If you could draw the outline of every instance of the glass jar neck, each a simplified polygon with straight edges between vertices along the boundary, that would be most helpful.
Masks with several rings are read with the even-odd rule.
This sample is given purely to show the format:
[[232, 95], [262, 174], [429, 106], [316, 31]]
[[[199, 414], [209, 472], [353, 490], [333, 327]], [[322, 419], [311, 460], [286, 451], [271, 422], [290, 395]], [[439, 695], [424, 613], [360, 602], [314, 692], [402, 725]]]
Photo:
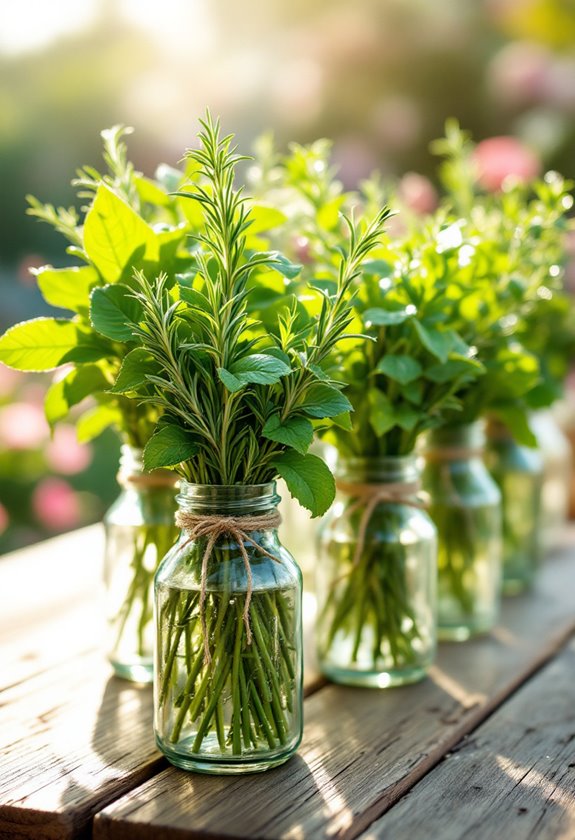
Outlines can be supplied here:
[[412, 483], [418, 482], [420, 477], [420, 468], [415, 454], [400, 456], [386, 456], [350, 458], [338, 457], [335, 466], [336, 479], [351, 483], [379, 484]]
[[429, 432], [425, 439], [424, 454], [428, 462], [438, 461], [442, 462], [459, 461], [469, 461], [478, 458], [482, 458], [486, 442], [484, 421], [477, 421], [469, 424], [456, 424], [443, 426]]
[[162, 469], [146, 472], [143, 463], [143, 449], [124, 444], [121, 448], [119, 471], [117, 477], [118, 482], [122, 488], [136, 491], [165, 489], [173, 492], [179, 477], [171, 471]]
[[195, 484], [182, 481], [177, 499], [180, 510], [194, 514], [238, 516], [243, 516], [268, 512], [276, 509], [280, 499], [276, 491], [276, 486], [275, 482], [253, 485], [213, 485]]

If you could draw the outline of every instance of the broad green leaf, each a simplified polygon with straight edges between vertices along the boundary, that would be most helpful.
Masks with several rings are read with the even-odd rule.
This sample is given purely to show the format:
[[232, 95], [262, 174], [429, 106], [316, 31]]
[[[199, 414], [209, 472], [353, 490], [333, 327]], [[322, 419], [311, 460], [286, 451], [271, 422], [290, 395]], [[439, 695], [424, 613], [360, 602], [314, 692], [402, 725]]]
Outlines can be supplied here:
[[448, 359], [445, 363], [433, 365], [424, 371], [424, 377], [436, 383], [445, 383], [458, 377], [467, 374], [472, 377], [474, 377], [482, 372], [483, 368], [481, 364], [473, 359]]
[[351, 417], [351, 413], [348, 411], [331, 418], [331, 422], [336, 426], [346, 431], [353, 431], [353, 425]]
[[193, 457], [197, 453], [198, 447], [192, 435], [181, 427], [173, 425], [164, 425], [150, 438], [144, 450], [144, 466], [146, 470], [151, 470], [166, 467], [174, 466]]
[[291, 367], [283, 359], [263, 353], [246, 356], [231, 365], [228, 371], [222, 368], [218, 369], [218, 373], [225, 386], [232, 392], [238, 391], [247, 384], [253, 384], [270, 385], [279, 382], [280, 378], [291, 373]]
[[422, 368], [419, 362], [415, 359], [409, 356], [388, 354], [381, 359], [376, 368], [377, 372], [383, 373], [392, 379], [402, 384], [406, 385], [419, 377], [422, 372]]
[[367, 327], [372, 326], [380, 326], [397, 325], [402, 323], [413, 316], [416, 312], [415, 307], [407, 307], [397, 310], [389, 310], [381, 308], [370, 308], [361, 314], [362, 320]]
[[283, 224], [287, 221], [287, 217], [281, 211], [270, 205], [261, 204], [250, 207], [249, 219], [251, 223], [248, 231], [248, 235], [257, 234], [277, 227]]
[[372, 388], [368, 391], [369, 414], [369, 421], [376, 435], [381, 436], [394, 427], [396, 424], [393, 408], [387, 396], [380, 391]]
[[120, 427], [122, 423], [122, 416], [118, 408], [112, 405], [105, 404], [101, 404], [89, 410], [82, 415], [77, 422], [76, 427], [77, 438], [79, 442], [84, 443], [92, 440], [98, 436], [107, 428], [111, 426]]
[[525, 409], [517, 405], [510, 405], [506, 406], [498, 406], [492, 410], [490, 407], [490, 413], [506, 425], [512, 433], [514, 440], [521, 445], [529, 447], [536, 447], [538, 443], [537, 439], [530, 427]]
[[90, 290], [100, 282], [97, 272], [91, 266], [75, 267], [56, 269], [51, 266], [44, 266], [31, 271], [35, 276], [40, 290], [45, 300], [53, 306], [72, 310], [78, 312], [89, 307]]
[[443, 363], [447, 361], [449, 353], [453, 346], [453, 340], [452, 335], [448, 332], [444, 332], [425, 326], [419, 320], [412, 320], [413, 324], [422, 344], [437, 358]]
[[159, 206], [169, 206], [171, 200], [169, 195], [154, 181], [144, 176], [136, 176], [134, 180], [136, 185], [137, 192], [141, 202]]
[[9, 367], [25, 371], [45, 371], [53, 369], [64, 362], [66, 355], [78, 345], [78, 333], [76, 325], [71, 321], [43, 317], [20, 323], [8, 329], [0, 339], [0, 361]]
[[116, 393], [123, 394], [134, 390], [146, 383], [148, 374], [156, 375], [159, 371], [159, 367], [148, 351], [143, 348], [135, 348], [128, 353], [124, 358], [114, 386], [110, 389], [111, 393]]
[[311, 384], [306, 394], [304, 401], [298, 408], [310, 416], [318, 419], [334, 417], [348, 411], [352, 411], [353, 407], [347, 398], [342, 392], [331, 386], [320, 382]]
[[71, 408], [81, 402], [89, 396], [105, 390], [109, 387], [109, 383], [100, 368], [95, 365], [85, 365], [69, 372], [66, 377], [52, 384], [46, 394], [44, 405], [46, 418], [51, 427], [67, 416]]
[[273, 461], [272, 465], [284, 480], [292, 496], [298, 500], [302, 506], [309, 510], [314, 517], [323, 515], [330, 508], [335, 496], [335, 482], [330, 471], [322, 459], [310, 454], [303, 455], [295, 451], [291, 450], [284, 453]]
[[310, 421], [302, 417], [291, 417], [282, 422], [276, 413], [266, 421], [262, 431], [263, 437], [286, 445], [296, 450], [302, 454], [305, 454], [312, 442], [313, 436], [313, 427]]
[[84, 226], [84, 248], [90, 260], [107, 283], [115, 283], [130, 270], [134, 253], [140, 250], [147, 261], [157, 261], [159, 254], [158, 239], [154, 232], [136, 212], [107, 186], [100, 184], [91, 208], [87, 214]]
[[114, 284], [94, 289], [91, 296], [90, 318], [93, 326], [99, 333], [115, 341], [126, 342], [133, 339], [133, 325], [139, 322], [142, 316], [142, 311], [139, 303], [133, 296], [133, 292], [129, 287], [122, 284]]
[[398, 406], [394, 411], [394, 418], [396, 424], [405, 430], [412, 431], [421, 417], [421, 412], [404, 403]]

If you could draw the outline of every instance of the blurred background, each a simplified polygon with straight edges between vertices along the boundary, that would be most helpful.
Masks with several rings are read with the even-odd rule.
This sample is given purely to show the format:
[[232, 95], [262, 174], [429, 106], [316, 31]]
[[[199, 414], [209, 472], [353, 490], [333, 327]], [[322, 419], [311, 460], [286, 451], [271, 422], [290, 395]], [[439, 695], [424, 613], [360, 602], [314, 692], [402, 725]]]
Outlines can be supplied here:
[[[0, 0], [0, 332], [18, 320], [47, 313], [28, 267], [45, 263], [68, 264], [60, 238], [50, 229], [25, 215], [27, 193], [59, 206], [75, 203], [70, 181], [80, 164], [101, 162], [100, 130], [119, 122], [135, 126], [129, 152], [137, 167], [151, 175], [160, 161], [176, 164], [186, 146], [193, 145], [198, 117], [208, 105], [246, 150], [261, 131], [272, 128], [280, 148], [292, 139], [303, 143], [324, 135], [332, 137], [342, 180], [350, 188], [375, 167], [392, 176], [411, 171], [432, 175], [434, 164], [428, 142], [442, 134], [446, 117], [455, 116], [477, 139], [514, 133], [536, 152], [543, 164], [575, 177], [575, 3], [571, 0], [274, 0], [264, 2], [209, 0]], [[0, 367], [0, 553], [52, 533], [99, 519], [117, 491], [114, 476], [119, 446], [110, 434], [87, 446], [77, 444], [72, 425], [62, 425], [51, 441], [41, 403], [50, 377], [35, 378]]]

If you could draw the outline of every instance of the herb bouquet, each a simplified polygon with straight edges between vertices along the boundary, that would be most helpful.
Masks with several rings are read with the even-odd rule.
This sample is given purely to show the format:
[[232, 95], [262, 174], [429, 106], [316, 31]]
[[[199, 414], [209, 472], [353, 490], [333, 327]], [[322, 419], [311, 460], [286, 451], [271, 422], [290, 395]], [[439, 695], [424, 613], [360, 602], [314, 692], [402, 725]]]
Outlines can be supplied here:
[[471, 347], [452, 329], [450, 297], [459, 293], [444, 272], [441, 252], [451, 247], [443, 232], [429, 229], [423, 238], [378, 252], [375, 259], [364, 262], [354, 304], [355, 314], [367, 338], [345, 347], [336, 357], [344, 379], [352, 383], [347, 393], [354, 408], [353, 429], [336, 427], [326, 433], [338, 452], [337, 478], [341, 498], [322, 529], [317, 573], [319, 609], [318, 644], [322, 670], [335, 680], [353, 684], [383, 686], [412, 682], [423, 677], [435, 653], [436, 532], [419, 491], [419, 472], [414, 450], [421, 433], [440, 424], [445, 411], [462, 407], [455, 395], [465, 382], [473, 382], [483, 371]]
[[468, 341], [476, 346], [487, 371], [475, 387], [464, 389], [459, 395], [465, 408], [462, 413], [447, 420], [460, 436], [463, 423], [472, 424], [482, 417], [489, 417], [489, 465], [503, 496], [503, 575], [505, 592], [519, 591], [532, 581], [539, 554], [540, 536], [541, 464], [530, 425], [530, 409], [550, 404], [557, 395], [558, 382], [565, 373], [571, 309], [560, 287], [567, 212], [573, 202], [562, 179], [552, 172], [543, 181], [525, 185], [509, 185], [503, 192], [493, 195], [481, 193], [473, 160], [474, 145], [455, 123], [448, 123], [445, 139], [435, 144], [435, 150], [446, 157], [440, 172], [461, 233], [459, 274], [468, 291], [458, 313], [461, 331]]
[[265, 323], [253, 316], [272, 273], [290, 282], [299, 269], [279, 254], [250, 248], [251, 205], [234, 186], [234, 171], [238, 160], [229, 137], [220, 138], [218, 125], [208, 116], [202, 124], [200, 149], [189, 153], [201, 176], [186, 198], [199, 204], [203, 217], [194, 271], [173, 287], [163, 275], [153, 282], [139, 272], [134, 302], [138, 310], [129, 325], [139, 342], [142, 362], [131, 383], [144, 401], [161, 409], [162, 417], [143, 454], [147, 468], [174, 467], [183, 480], [177, 517], [183, 534], [157, 572], [157, 650], [155, 694], [157, 744], [171, 761], [182, 768], [221, 773], [263, 770], [288, 759], [301, 738], [301, 574], [277, 538], [278, 514], [274, 480], [281, 475], [293, 495], [316, 516], [325, 512], [334, 498], [334, 480], [322, 459], [308, 453], [316, 422], [346, 414], [351, 407], [338, 385], [330, 381], [322, 364], [351, 321], [349, 295], [361, 260], [381, 231], [383, 216], [354, 238], [339, 264], [339, 276], [331, 295], [310, 289], [306, 301], [286, 298], [265, 309]]
[[194, 228], [184, 211], [185, 204], [166, 190], [178, 186], [185, 176], [164, 166], [157, 181], [143, 177], [129, 162], [124, 137], [128, 130], [118, 127], [102, 132], [107, 173], [103, 175], [90, 166], [80, 170], [74, 183], [84, 204], [82, 210], [57, 208], [30, 198], [30, 214], [53, 226], [69, 242], [67, 253], [82, 264], [63, 268], [43, 267], [35, 271], [39, 288], [48, 304], [72, 313], [67, 317], [43, 317], [15, 325], [0, 338], [0, 360], [13, 368], [29, 371], [47, 371], [63, 365], [62, 374], [46, 392], [45, 411], [50, 427], [74, 412], [79, 440], [88, 441], [111, 425], [120, 435], [123, 445], [119, 482], [124, 490], [105, 517], [107, 535], [105, 569], [108, 588], [109, 656], [117, 674], [142, 681], [151, 681], [152, 643], [152, 582], [157, 563], [178, 536], [174, 524], [174, 476], [167, 472], [144, 474], [140, 457], [161, 411], [151, 404], [138, 404], [123, 383], [138, 367], [138, 354], [132, 333], [126, 326], [126, 316], [135, 309], [129, 294], [134, 267], [166, 272], [171, 278], [191, 264], [185, 235]]

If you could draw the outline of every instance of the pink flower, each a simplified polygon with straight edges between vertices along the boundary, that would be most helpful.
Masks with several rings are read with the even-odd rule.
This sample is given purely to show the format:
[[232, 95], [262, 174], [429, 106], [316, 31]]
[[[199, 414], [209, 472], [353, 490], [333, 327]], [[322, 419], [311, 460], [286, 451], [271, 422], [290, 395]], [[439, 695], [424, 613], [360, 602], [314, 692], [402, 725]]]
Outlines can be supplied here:
[[32, 498], [32, 507], [37, 518], [48, 530], [59, 531], [68, 529], [78, 526], [82, 518], [81, 506], [78, 496], [67, 482], [61, 479], [49, 477], [43, 480], [36, 486]]
[[0, 410], [0, 442], [8, 448], [20, 450], [34, 449], [43, 444], [47, 437], [49, 429], [40, 405], [21, 402], [6, 406]]
[[77, 440], [74, 428], [69, 425], [62, 425], [55, 429], [54, 436], [46, 448], [46, 457], [49, 465], [56, 472], [68, 475], [79, 473], [90, 464], [92, 457], [92, 450], [88, 445], [80, 444]]
[[487, 139], [478, 143], [473, 155], [478, 172], [478, 180], [482, 187], [489, 191], [494, 192], [501, 190], [507, 178], [513, 178], [523, 182], [527, 182], [537, 177], [542, 169], [538, 156], [516, 138], [509, 136], [500, 136]]
[[438, 202], [438, 197], [434, 186], [428, 178], [416, 172], [408, 172], [401, 178], [398, 188], [398, 195], [402, 202], [411, 210], [418, 215], [425, 215], [431, 213], [436, 209]]
[[7, 528], [9, 524], [9, 516], [7, 511], [5, 507], [0, 503], [0, 534], [2, 534]]

